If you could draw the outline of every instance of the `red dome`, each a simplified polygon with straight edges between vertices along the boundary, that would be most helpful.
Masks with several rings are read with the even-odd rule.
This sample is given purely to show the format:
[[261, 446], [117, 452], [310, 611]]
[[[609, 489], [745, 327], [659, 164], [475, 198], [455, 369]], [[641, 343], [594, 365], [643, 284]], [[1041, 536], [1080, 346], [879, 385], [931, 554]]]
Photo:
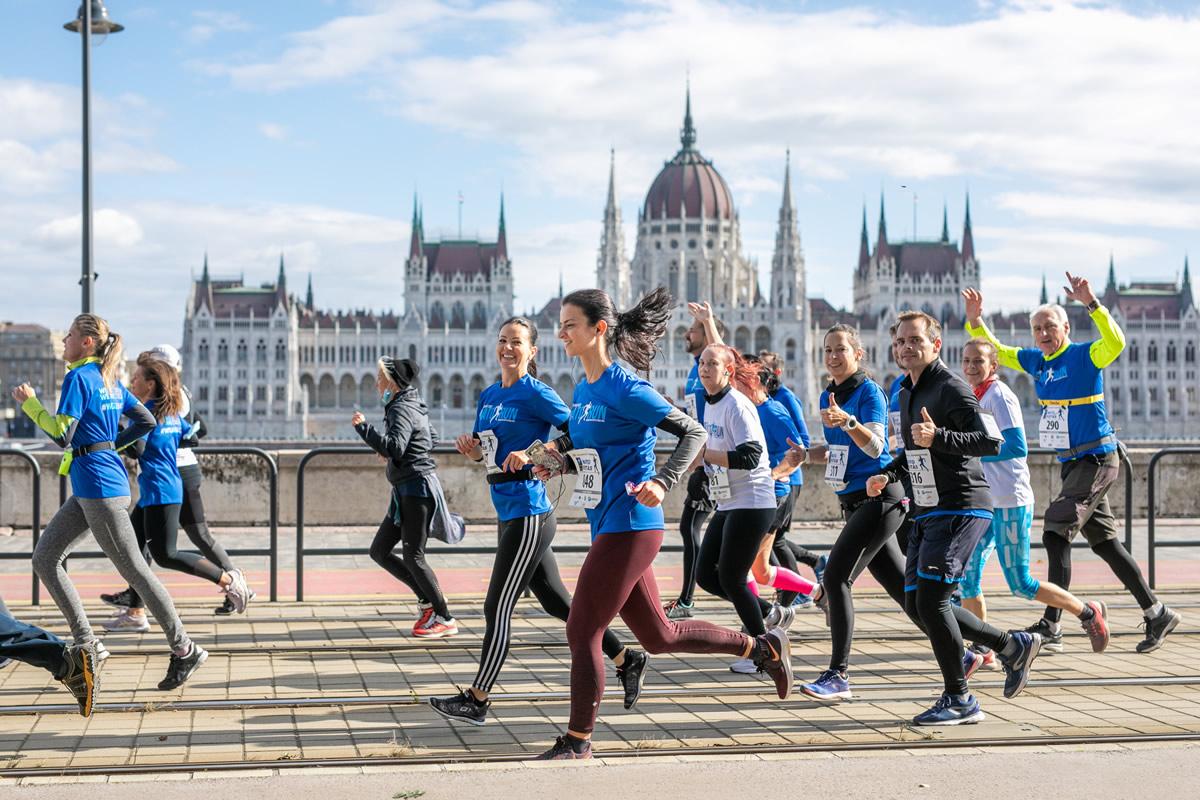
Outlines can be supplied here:
[[646, 197], [643, 215], [645, 219], [673, 219], [688, 218], [731, 219], [735, 210], [729, 188], [717, 170], [695, 149], [696, 133], [692, 123], [689, 94], [681, 138], [682, 148], [663, 168], [653, 182]]

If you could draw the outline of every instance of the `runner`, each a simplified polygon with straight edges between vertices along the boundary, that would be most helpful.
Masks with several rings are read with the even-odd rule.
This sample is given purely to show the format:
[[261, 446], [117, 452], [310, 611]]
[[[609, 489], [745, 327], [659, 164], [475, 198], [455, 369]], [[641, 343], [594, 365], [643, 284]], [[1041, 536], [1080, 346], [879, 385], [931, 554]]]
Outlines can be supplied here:
[[[703, 446], [704, 432], [700, 424], [665, 401], [652, 386], [612, 360], [617, 355], [637, 370], [648, 370], [669, 318], [672, 299], [662, 287], [646, 295], [634, 308], [619, 314], [606, 293], [592, 289], [573, 292], [562, 299], [559, 336], [569, 357], [578, 357], [587, 376], [575, 389], [569, 432], [543, 451], [577, 474], [571, 504], [586, 508], [594, 539], [580, 572], [567, 628], [571, 656], [571, 716], [567, 731], [539, 759], [548, 760], [591, 758], [591, 734], [605, 685], [600, 643], [605, 627], [618, 615], [651, 654], [671, 652], [721, 653], [743, 657], [753, 655], [773, 679], [779, 697], [786, 698], [792, 689], [787, 632], [778, 627], [756, 638], [699, 620], [669, 621], [662, 608], [652, 566], [663, 539], [662, 497], [680, 480]], [[660, 470], [655, 465], [656, 427], [679, 438], [672, 452]], [[552, 471], [540, 464], [534, 474], [545, 480]]]
[[[569, 616], [571, 598], [562, 582], [551, 546], [556, 532], [556, 518], [543, 483], [532, 477], [529, 458], [523, 451], [536, 441], [546, 441], [552, 426], [566, 432], [570, 411], [554, 390], [537, 378], [537, 327], [526, 317], [512, 317], [501, 326], [496, 349], [502, 379], [484, 390], [479, 397], [474, 433], [459, 436], [455, 446], [462, 455], [484, 465], [498, 521], [498, 548], [484, 606], [486, 624], [480, 662], [472, 686], [454, 696], [430, 698], [430, 705], [442, 716], [480, 726], [486, 722], [490, 694], [508, 654], [512, 617], [518, 598], [530, 588], [545, 611], [565, 622]], [[631, 709], [639, 697], [648, 659], [644, 652], [624, 647], [611, 630], [603, 632], [602, 650], [614, 663], [625, 693], [624, 708]]]
[[[1080, 619], [1095, 652], [1103, 652], [1109, 641], [1105, 604], [1097, 601], [1084, 602], [1052, 583], [1039, 583], [1029, 572], [1034, 497], [1030, 482], [1023, 418], [1018, 400], [1013, 391], [996, 377], [998, 366], [995, 347], [985, 339], [973, 339], [965, 344], [961, 355], [963, 374], [985, 413], [990, 414], [1004, 441], [999, 455], [982, 457], [983, 473], [993, 496], [993, 521], [969, 560], [962, 583], [962, 606], [986, 621], [986, 607], [981, 586], [982, 572], [992, 552], [996, 551], [1008, 586], [1013, 595], [1068, 611]], [[981, 666], [992, 667], [995, 661], [994, 653], [984, 646], [977, 644], [971, 648], [985, 658]], [[1043, 640], [1043, 649], [1050, 650], [1052, 643]]]
[[[685, 619], [693, 617], [693, 604], [697, 572], [697, 558], [705, 525], [716, 506], [709, 495], [707, 477], [702, 465], [697, 465], [687, 478], [687, 498], [684, 503], [679, 528], [683, 544], [683, 574], [679, 597], [666, 603], [664, 608], [669, 619]], [[706, 303], [688, 303], [687, 307], [694, 320], [685, 333], [685, 345], [694, 362], [685, 386], [685, 409], [692, 418], [700, 421], [704, 403], [704, 388], [699, 377], [698, 368], [701, 353], [710, 344], [724, 344], [725, 325], [713, 316], [710, 304]]]
[[[411, 632], [418, 638], [444, 638], [458, 634], [458, 626], [449, 609], [434, 572], [425, 559], [425, 547], [433, 526], [444, 512], [444, 499], [431, 454], [435, 437], [425, 406], [414, 383], [420, 370], [414, 361], [384, 356], [378, 360], [376, 382], [384, 412], [384, 432], [380, 432], [368, 423], [364, 414], [355, 411], [351, 420], [355, 430], [367, 445], [386, 460], [386, 475], [392, 489], [389, 508], [375, 535], [370, 548], [370, 558], [411, 589], [416, 594], [420, 612]], [[393, 552], [398, 543], [402, 547], [402, 558]]]
[[52, 633], [38, 627], [16, 620], [0, 597], [0, 669], [15, 661], [21, 661], [46, 670], [77, 699], [80, 715], [88, 718], [94, 710], [98, 687], [99, 672], [103, 664], [94, 645], [76, 646], [69, 647]]
[[[993, 343], [999, 364], [1032, 374], [1042, 411], [1039, 423], [1039, 443], [1057, 451], [1061, 467], [1062, 486], [1045, 511], [1043, 541], [1047, 549], [1048, 578], [1066, 590], [1071, 584], [1071, 542], [1081, 531], [1093, 552], [1102, 558], [1138, 603], [1144, 614], [1145, 638], [1135, 647], [1138, 653], [1154, 652], [1180, 623], [1181, 615], [1162, 604], [1147, 584], [1139, 566], [1118, 538], [1118, 528], [1106, 495], [1120, 474], [1119, 446], [1105, 407], [1103, 370], [1116, 360], [1125, 347], [1124, 334], [1107, 309], [1099, 303], [1087, 279], [1067, 274], [1066, 298], [1084, 304], [1101, 337], [1091, 343], [1072, 343], [1066, 310], [1056, 304], [1042, 305], [1030, 315], [1035, 347], [1018, 348], [1001, 344], [983, 321], [983, 295], [976, 289], [964, 290], [968, 333]], [[1041, 634], [1051, 646], [1061, 649], [1061, 609], [1048, 606], [1042, 618], [1027, 630]]]
[[[80, 598], [62, 563], [90, 530], [102, 550], [122, 575], [147, 603], [166, 636], [171, 652], [167, 673], [158, 686], [162, 691], [177, 688], [207, 659], [208, 653], [189, 638], [171, 599], [142, 556], [127, 509], [130, 498], [129, 478], [118, 452], [155, 429], [155, 418], [115, 377], [122, 360], [121, 339], [102, 318], [88, 313], [76, 317], [63, 341], [68, 371], [61, 389], [57, 411], [53, 416], [43, 407], [29, 384], [18, 385], [12, 393], [24, 412], [65, 451], [59, 473], [71, 476], [72, 493], [44, 530], [33, 555], [33, 567], [70, 626], [75, 646], [91, 646], [96, 640]], [[131, 424], [118, 433], [119, 417], [126, 416]], [[107, 655], [97, 642], [98, 658]]]
[[[240, 571], [226, 572], [208, 560], [193, 553], [176, 549], [181, 505], [184, 498], [183, 483], [176, 461], [180, 440], [192, 433], [191, 425], [178, 415], [183, 407], [183, 391], [176, 371], [163, 360], [146, 351], [140, 355], [130, 383], [130, 390], [154, 415], [158, 426], [146, 438], [133, 444], [140, 466], [138, 478], [139, 499], [130, 517], [140, 546], [161, 566], [208, 580], [218, 585], [240, 614], [244, 612], [251, 593]], [[106, 630], [144, 632], [151, 629], [140, 596], [129, 588], [129, 605], [103, 624]]]
[[908, 489], [914, 505], [905, 572], [906, 611], [920, 622], [931, 643], [943, 677], [945, 691], [936, 704], [913, 719], [915, 725], [953, 725], [980, 722], [985, 716], [967, 686], [967, 672], [979, 660], [964, 652], [963, 634], [995, 650], [1006, 670], [1004, 697], [1019, 695], [1028, 681], [1029, 669], [1041, 646], [1041, 636], [1024, 632], [1005, 633], [983, 622], [964, 608], [951, 604], [951, 596], [975, 547], [991, 525], [992, 499], [978, 457], [999, 454], [1003, 441], [999, 431], [990, 430], [973, 392], [940, 362], [941, 330], [937, 320], [922, 312], [906, 311], [899, 315], [896, 337], [901, 343], [898, 357], [907, 374], [901, 385], [900, 408], [905, 457], [866, 481], [867, 495], [874, 497], [901, 481]]

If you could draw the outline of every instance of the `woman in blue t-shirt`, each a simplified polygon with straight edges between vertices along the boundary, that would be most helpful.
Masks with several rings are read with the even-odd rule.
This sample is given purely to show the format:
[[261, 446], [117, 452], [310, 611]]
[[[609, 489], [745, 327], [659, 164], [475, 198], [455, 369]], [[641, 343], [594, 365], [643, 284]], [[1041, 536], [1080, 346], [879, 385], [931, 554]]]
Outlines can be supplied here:
[[[444, 717], [483, 726], [489, 705], [488, 697], [509, 652], [512, 617], [518, 598], [530, 588], [546, 612], [566, 622], [572, 601], [563, 584], [551, 546], [556, 532], [556, 519], [543, 482], [534, 478], [525, 450], [536, 441], [546, 442], [553, 427], [566, 432], [569, 410], [553, 388], [537, 379], [537, 327], [527, 318], [514, 316], [502, 324], [495, 347], [502, 378], [480, 394], [473, 433], [459, 436], [455, 446], [461, 454], [485, 466], [492, 501], [498, 516], [497, 553], [484, 605], [486, 623], [479, 669], [470, 687], [454, 696], [430, 699], [431, 706]], [[625, 709], [631, 709], [640, 695], [643, 671], [648, 660], [643, 652], [626, 648], [611, 631], [605, 630], [602, 642], [603, 652], [617, 664], [617, 674], [625, 689]]]
[[[68, 365], [55, 415], [46, 411], [28, 384], [19, 385], [12, 394], [27, 415], [65, 451], [59, 473], [71, 476], [72, 493], [44, 530], [32, 557], [34, 569], [68, 622], [76, 645], [95, 647], [101, 659], [108, 655], [95, 637], [78, 594], [62, 563], [90, 529], [99, 546], [130, 585], [143, 597], [165, 633], [172, 652], [166, 676], [157, 686], [165, 691], [180, 686], [209, 655], [188, 637], [171, 599], [142, 556], [127, 510], [130, 498], [129, 478], [118, 452], [155, 429], [155, 418], [115, 377], [122, 360], [121, 339], [101, 317], [83, 313], [74, 320], [64, 339], [63, 357]], [[131, 423], [121, 432], [118, 423], [124, 415]]]
[[884, 469], [892, 460], [887, 448], [887, 398], [882, 389], [860, 366], [864, 353], [857, 329], [841, 323], [830, 328], [824, 338], [824, 363], [832, 381], [821, 396], [821, 412], [826, 444], [810, 451], [813, 463], [826, 463], [825, 482], [837, 493], [845, 524], [829, 554], [822, 581], [822, 603], [827, 603], [832, 639], [830, 666], [815, 682], [801, 686], [803, 693], [819, 700], [833, 701], [852, 697], [847, 675], [849, 655], [853, 635], [854, 615], [851, 587], [863, 563], [894, 600], [904, 608], [904, 563], [894, 537], [907, 511], [903, 488], [892, 484], [877, 498], [867, 498], [866, 479]]
[[[169, 365], [149, 351], [139, 355], [130, 383], [130, 390], [152, 413], [158, 425], [148, 436], [134, 444], [140, 467], [138, 477], [139, 499], [130, 517], [140, 544], [160, 566], [204, 578], [218, 585], [230, 600], [238, 613], [244, 612], [250, 596], [250, 591], [240, 570], [225, 571], [209, 560], [191, 552], [176, 550], [184, 492], [183, 481], [176, 459], [180, 441], [192, 434], [192, 426], [180, 416], [184, 405], [184, 396], [178, 373]], [[137, 591], [129, 589], [127, 598], [129, 605], [103, 624], [107, 630], [144, 632], [150, 630], [144, 605]]]
[[[553, 450], [564, 457], [566, 469], [577, 475], [571, 506], [585, 508], [594, 540], [581, 568], [566, 631], [571, 654], [571, 716], [567, 731], [540, 760], [591, 758], [590, 740], [604, 688], [605, 671], [600, 647], [605, 628], [618, 614], [649, 653], [679, 652], [720, 653], [742, 657], [752, 656], [776, 679], [777, 690], [785, 680], [782, 659], [788, 658], [787, 634], [778, 629], [756, 638], [698, 620], [672, 621], [665, 616], [651, 566], [663, 539], [662, 500], [700, 454], [705, 437], [704, 428], [657, 393], [651, 385], [612, 360], [618, 356], [639, 371], [648, 371], [659, 340], [664, 336], [674, 301], [661, 286], [648, 294], [631, 310], [618, 314], [609, 295], [594, 289], [574, 291], [562, 300], [559, 336], [569, 357], [579, 358], [586, 377], [575, 387], [569, 433], [555, 440]], [[661, 469], [655, 461], [656, 428], [678, 437], [677, 443]], [[534, 474], [545, 480], [553, 473], [539, 466]]]

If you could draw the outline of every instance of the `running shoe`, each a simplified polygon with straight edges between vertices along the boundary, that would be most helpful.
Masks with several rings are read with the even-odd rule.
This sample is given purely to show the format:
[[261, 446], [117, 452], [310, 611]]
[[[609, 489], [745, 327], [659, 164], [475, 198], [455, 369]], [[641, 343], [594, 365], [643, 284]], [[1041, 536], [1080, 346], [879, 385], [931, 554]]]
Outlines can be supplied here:
[[984, 720], [985, 716], [973, 695], [969, 694], [962, 700], [944, 692], [931, 708], [913, 718], [913, 724], [920, 726], [945, 726], [965, 724], [974, 724]]
[[231, 580], [229, 585], [224, 589], [227, 599], [231, 599], [236, 613], [243, 614], [248, 604], [256, 595], [249, 587], [241, 570], [233, 569], [228, 572]]
[[132, 589], [128, 588], [115, 593], [101, 593], [99, 596], [102, 602], [110, 606], [121, 608], [127, 608], [134, 604], [137, 598]]
[[970, 648], [964, 648], [963, 655], [963, 663], [964, 677], [969, 680], [983, 665], [984, 657]]
[[827, 565], [828, 560], [827, 556], [823, 555], [818, 558], [816, 565], [813, 567], [816, 583], [820, 584], [823, 580], [823, 576]]
[[848, 676], [844, 673], [831, 669], [822, 673], [816, 681], [801, 686], [801, 692], [813, 699], [828, 702], [839, 700], [847, 700], [853, 697], [848, 680]]
[[1110, 642], [1110, 635], [1107, 623], [1107, 609], [1105, 603], [1098, 601], [1088, 601], [1084, 606], [1091, 609], [1093, 613], [1089, 619], [1081, 622], [1083, 630], [1087, 633], [1094, 653], [1103, 652]]
[[668, 619], [675, 620], [692, 618], [693, 614], [694, 604], [687, 604], [680, 600], [676, 599], [668, 602], [664, 606], [664, 612]]
[[192, 675], [207, 659], [210, 654], [193, 641], [190, 652], [185, 656], [171, 655], [166, 676], [158, 683], [158, 688], [165, 691], [172, 690], [184, 684]]
[[14, 660], [10, 658], [4, 657], [0, 657], [0, 669], [4, 669], [14, 662]]
[[623, 705], [626, 710], [632, 709], [636, 704], [640, 696], [645, 678], [645, 672], [649, 659], [645, 652], [631, 648], [627, 648], [624, 663], [616, 668], [617, 677], [623, 688], [624, 694]]
[[66, 648], [64, 652], [65, 672], [58, 680], [63, 684], [78, 702], [80, 716], [90, 717], [93, 712], [98, 688], [98, 674], [102, 664], [97, 655], [94, 644]]
[[1043, 645], [1042, 637], [1037, 633], [1029, 633], [1025, 631], [1014, 631], [1009, 634], [1018, 646], [1018, 652], [1011, 657], [1005, 657], [1003, 653], [997, 653], [1006, 673], [1003, 693], [1005, 698], [1012, 698], [1018, 695], [1025, 687], [1028, 682], [1031, 664], [1038, 655]]
[[127, 609], [118, 613], [109, 619], [102, 622], [102, 627], [106, 630], [112, 632], [137, 632], [141, 633], [150, 631], [150, 626], [146, 615], [131, 615]]
[[813, 601], [811, 596], [803, 593], [798, 593], [791, 604], [791, 607], [797, 609], [802, 609], [811, 608], [813, 605]]
[[1145, 617], [1142, 626], [1145, 630], [1145, 639], [1136, 646], [1137, 653], [1150, 653], [1161, 647], [1166, 636], [1178, 626], [1182, 619], [1180, 614], [1170, 609], [1164, 605], [1162, 611], [1156, 618]]
[[235, 607], [231, 598], [227, 595], [226, 595], [221, 606], [217, 607], [214, 611], [215, 615], [226, 616], [231, 616], [235, 611]]
[[450, 697], [432, 697], [429, 701], [432, 708], [443, 717], [455, 721], [463, 722], [477, 726], [482, 726], [486, 723], [487, 713], [491, 702], [487, 700], [479, 701], [470, 691], [464, 690], [457, 695]]
[[1061, 628], [1058, 624], [1052, 623], [1043, 617], [1032, 625], [1024, 629], [1024, 633], [1040, 635], [1042, 642], [1042, 651], [1048, 655], [1062, 653], [1064, 648]]
[[436, 615], [431, 615], [425, 625], [414, 629], [413, 633], [414, 637], [430, 639], [447, 638], [456, 635], [459, 631], [456, 621], [452, 618], [446, 619]]
[[102, 662], [106, 660], [110, 657], [110, 653], [107, 649], [102, 641], [98, 640], [93, 640], [92, 645], [94, 645], [98, 661]]
[[794, 679], [790, 657], [790, 646], [787, 631], [781, 627], [774, 627], [765, 634], [757, 637], [757, 649], [760, 654], [755, 659], [757, 666], [773, 680], [780, 699], [787, 699], [792, 691]]
[[419, 612], [419, 616], [413, 626], [412, 631], [414, 635], [417, 635], [417, 631], [427, 626], [430, 622], [434, 614], [433, 608], [431, 604], [418, 603]]
[[757, 674], [759, 670], [758, 666], [753, 659], [746, 658], [736, 660], [730, 664], [729, 670], [736, 674]]
[[796, 613], [795, 608], [788, 606], [783, 606], [775, 603], [764, 619], [765, 626], [769, 630], [775, 627], [779, 627], [786, 630], [790, 628], [795, 619]]
[[983, 661], [979, 668], [982, 669], [993, 670], [997, 668], [997, 662], [995, 652], [986, 646], [976, 643], [971, 646], [971, 649], [983, 657]]
[[564, 735], [556, 738], [554, 745], [534, 759], [539, 761], [548, 760], [584, 760], [593, 758], [590, 741], [582, 741], [577, 751], [570, 740], [574, 737]]

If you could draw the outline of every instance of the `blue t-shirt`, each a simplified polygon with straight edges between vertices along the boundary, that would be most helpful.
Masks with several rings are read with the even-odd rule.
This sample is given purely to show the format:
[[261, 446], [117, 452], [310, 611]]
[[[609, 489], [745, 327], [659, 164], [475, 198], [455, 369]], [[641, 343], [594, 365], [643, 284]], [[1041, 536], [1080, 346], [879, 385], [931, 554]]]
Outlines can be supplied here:
[[598, 454], [602, 472], [602, 497], [597, 507], [586, 511], [594, 538], [600, 534], [648, 530], [661, 530], [665, 527], [662, 507], [649, 508], [640, 504], [626, 492], [625, 482], [642, 483], [656, 474], [654, 448], [657, 438], [655, 428], [672, 410], [673, 406], [646, 382], [614, 362], [594, 383], [583, 381], [576, 386], [570, 416], [570, 433], [575, 449], [594, 449]]
[[[69, 447], [76, 449], [103, 442], [115, 442], [118, 434], [119, 420], [125, 412], [137, 406], [140, 402], [122, 384], [117, 383], [110, 389], [105, 387], [98, 363], [88, 362], [69, 371], [63, 381], [57, 411], [57, 415], [65, 415], [79, 421]], [[70, 473], [73, 494], [81, 498], [94, 499], [130, 496], [128, 473], [115, 450], [110, 449], [93, 452], [71, 460]]]
[[888, 418], [887, 432], [888, 436], [888, 446], [894, 458], [904, 451], [903, 437], [899, 430], [900, 422], [900, 396], [901, 384], [906, 376], [902, 373], [894, 379], [889, 389]]
[[[880, 472], [891, 463], [892, 457], [886, 450], [877, 458], [871, 458], [858, 447], [844, 429], [824, 427], [827, 445], [848, 445], [847, 467], [843, 481], [846, 485], [838, 494], [846, 494], [865, 490], [867, 478]], [[886, 427], [888, 402], [881, 387], [872, 380], [867, 379], [853, 392], [846, 402], [838, 404], [845, 412], [855, 417], [860, 424], [876, 423]], [[821, 392], [820, 405], [822, 409], [828, 407], [828, 392]]]
[[[1023, 369], [1034, 377], [1037, 397], [1043, 406], [1054, 404], [1045, 401], [1083, 401], [1067, 406], [1068, 435], [1071, 449], [1115, 434], [1107, 415], [1104, 394], [1103, 370], [1092, 361], [1090, 343], [1070, 343], [1065, 350], [1056, 357], [1048, 360], [1038, 348], [1023, 348], [1018, 351], [1017, 358]], [[1115, 442], [1110, 442], [1075, 454], [1075, 458], [1090, 454], [1105, 454], [1117, 449]], [[1059, 461], [1067, 461], [1066, 457], [1060, 456]]]
[[698, 374], [698, 366], [699, 360], [697, 356], [688, 375], [685, 387], [685, 396], [690, 398], [686, 411], [692, 412], [692, 401], [694, 401], [695, 412], [694, 417], [703, 424], [704, 407], [706, 403], [706, 392]]
[[[781, 385], [772, 398], [786, 409], [800, 438], [792, 440], [801, 442], [807, 449], [811, 445], [810, 436], [804, 416], [803, 406], [797, 396], [787, 387]], [[802, 469], [798, 469], [789, 476], [788, 483], [792, 486], [800, 486], [804, 483]]]
[[[511, 452], [526, 449], [536, 438], [547, 442], [552, 427], [564, 424], [569, 416], [569, 409], [551, 387], [528, 374], [507, 388], [498, 381], [480, 393], [474, 432], [490, 431], [496, 436], [497, 446], [495, 457], [496, 465], [500, 467]], [[545, 513], [552, 509], [543, 482], [535, 479], [490, 485], [491, 497], [500, 522]]]
[[[178, 446], [181, 438], [191, 434], [192, 425], [175, 414], [162, 420], [146, 438], [144, 450], [139, 458], [140, 470], [138, 477], [139, 494], [138, 507], [178, 504], [183, 502], [183, 485], [176, 461]], [[152, 411], [152, 402], [146, 405]]]
[[[774, 399], [768, 398], [765, 402], [756, 406], [766, 441], [770, 467], [774, 468], [782, 461], [789, 449], [787, 442], [788, 438], [798, 442], [800, 435], [792, 419], [786, 408]], [[780, 497], [788, 495], [792, 485], [790, 480], [775, 481], [775, 496]], [[793, 475], [801, 471], [797, 469]]]

